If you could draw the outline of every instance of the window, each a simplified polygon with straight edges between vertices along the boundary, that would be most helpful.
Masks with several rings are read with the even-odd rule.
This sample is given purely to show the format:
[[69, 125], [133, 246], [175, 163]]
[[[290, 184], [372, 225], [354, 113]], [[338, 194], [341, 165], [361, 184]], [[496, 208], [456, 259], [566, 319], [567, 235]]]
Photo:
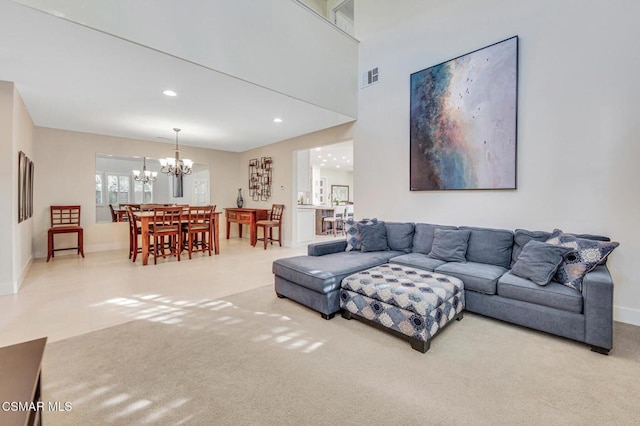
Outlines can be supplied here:
[[130, 181], [130, 177], [128, 174], [124, 175], [116, 174], [107, 174], [107, 189], [108, 203], [112, 204], [129, 203]]
[[148, 203], [153, 203], [153, 183], [147, 183], [143, 184], [142, 182], [134, 182], [134, 202], [143, 204]]
[[104, 177], [103, 173], [99, 172], [95, 174], [96, 180], [96, 205], [100, 206], [104, 204], [103, 191], [103, 181]]

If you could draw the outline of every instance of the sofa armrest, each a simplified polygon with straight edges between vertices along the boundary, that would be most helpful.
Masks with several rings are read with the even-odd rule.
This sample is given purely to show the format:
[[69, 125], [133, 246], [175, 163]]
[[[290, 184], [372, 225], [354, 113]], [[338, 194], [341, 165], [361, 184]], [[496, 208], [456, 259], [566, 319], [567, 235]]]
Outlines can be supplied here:
[[333, 241], [329, 241], [317, 243], [309, 244], [308, 247], [308, 256], [320, 256], [328, 254], [336, 253], [345, 251], [347, 244], [346, 240], [335, 240]]
[[585, 342], [590, 345], [596, 346], [607, 350], [612, 348], [613, 320], [613, 293], [614, 287], [612, 278], [609, 271], [605, 265], [600, 265], [584, 276], [582, 284], [583, 288], [585, 324]]

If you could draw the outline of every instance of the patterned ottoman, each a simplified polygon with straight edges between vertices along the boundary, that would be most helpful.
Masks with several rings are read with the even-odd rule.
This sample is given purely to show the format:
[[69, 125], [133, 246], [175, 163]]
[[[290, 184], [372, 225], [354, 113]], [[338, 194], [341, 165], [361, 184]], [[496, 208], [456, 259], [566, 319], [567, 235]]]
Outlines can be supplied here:
[[371, 325], [388, 330], [411, 343], [412, 348], [424, 353], [429, 349], [431, 339], [448, 323], [453, 319], [461, 320], [463, 316], [462, 312], [465, 306], [463, 282], [457, 278], [437, 273], [395, 264], [385, 264], [345, 277], [341, 283], [340, 302], [343, 317], [350, 320], [353, 316]]

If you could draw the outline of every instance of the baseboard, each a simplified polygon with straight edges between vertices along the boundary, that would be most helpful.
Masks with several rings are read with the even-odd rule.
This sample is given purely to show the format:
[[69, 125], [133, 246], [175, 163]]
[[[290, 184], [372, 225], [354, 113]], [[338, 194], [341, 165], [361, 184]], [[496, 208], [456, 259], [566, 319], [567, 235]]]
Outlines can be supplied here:
[[10, 295], [13, 294], [17, 294], [21, 286], [24, 281], [33, 261], [33, 255], [28, 261], [21, 272], [20, 276], [18, 278], [15, 282], [8, 282], [0, 283], [0, 296]]
[[636, 309], [629, 308], [617, 306], [614, 305], [614, 320], [617, 321], [634, 325], [640, 326], [640, 310]]
[[85, 253], [106, 251], [124, 249], [128, 249], [128, 241], [123, 243], [122, 242], [118, 242], [103, 244], [98, 244], [86, 246], [84, 248]]
[[[97, 252], [113, 250], [126, 249], [128, 248], [128, 242], [124, 243], [118, 242], [113, 243], [91, 245], [84, 245], [84, 251], [85, 255], [92, 252]], [[72, 250], [56, 252], [56, 257], [68, 255], [77, 255], [76, 251]], [[36, 252], [35, 257], [38, 258], [46, 258], [48, 253], [44, 252]]]
[[4, 296], [8, 295], [15, 294], [14, 287], [14, 283], [12, 282], [6, 282], [4, 283], [0, 283], [0, 296]]
[[16, 283], [15, 293], [17, 293], [20, 289], [32, 264], [35, 257], [31, 256], [28, 261], [23, 268], [23, 269]]

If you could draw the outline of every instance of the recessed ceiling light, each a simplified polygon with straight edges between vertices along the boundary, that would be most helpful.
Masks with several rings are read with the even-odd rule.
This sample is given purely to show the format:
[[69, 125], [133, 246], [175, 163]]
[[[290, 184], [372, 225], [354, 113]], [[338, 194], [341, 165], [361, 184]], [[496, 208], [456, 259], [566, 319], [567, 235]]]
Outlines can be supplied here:
[[320, 147], [315, 148], [316, 151], [320, 151], [323, 149]]
[[350, 163], [352, 161], [348, 160], [347, 159], [347, 163]]
[[177, 93], [171, 90], [166, 90], [162, 92], [162, 93], [167, 96], [173, 97], [177, 96]]
[[346, 156], [343, 156], [342, 159], [346, 159]]
[[327, 156], [330, 157], [333, 155], [330, 153], [328, 153]]
[[325, 166], [324, 162], [323, 164], [322, 162], [321, 166]]
[[336, 168], [340, 168], [340, 165], [337, 165]]
[[318, 155], [318, 158], [320, 159], [323, 157], [320, 155]]
[[333, 157], [333, 160], [336, 161], [337, 159], [337, 157]]
[[277, 117], [273, 119], [273, 122], [276, 123], [281, 123], [283, 120], [281, 118], [277, 118]]
[[323, 163], [328, 161], [326, 160], [328, 159], [323, 159], [322, 161]]

